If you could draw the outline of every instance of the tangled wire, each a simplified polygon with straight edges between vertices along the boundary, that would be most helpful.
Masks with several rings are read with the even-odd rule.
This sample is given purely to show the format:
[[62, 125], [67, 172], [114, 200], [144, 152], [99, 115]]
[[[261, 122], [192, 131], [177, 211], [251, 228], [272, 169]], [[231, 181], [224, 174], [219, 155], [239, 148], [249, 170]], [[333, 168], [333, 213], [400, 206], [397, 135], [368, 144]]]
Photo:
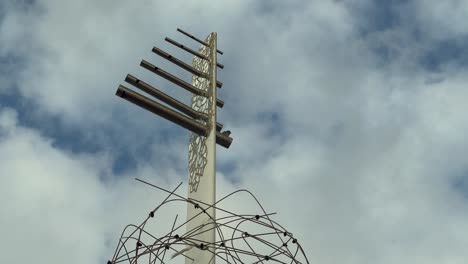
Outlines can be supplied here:
[[[309, 262], [298, 240], [289, 232], [269, 217], [275, 213], [266, 213], [261, 205], [253, 194], [246, 190], [238, 190], [220, 199], [212, 206], [199, 201], [185, 198], [175, 193], [181, 183], [172, 191], [167, 190], [144, 181], [137, 179], [139, 181], [154, 187], [169, 194], [155, 209], [151, 211], [143, 222], [139, 225], [128, 225], [124, 228], [115, 252], [108, 264], [125, 263], [131, 264], [144, 263], [152, 264], [161, 263], [185, 263], [186, 259], [192, 259], [186, 254], [190, 250], [205, 250], [211, 252], [213, 256], [209, 263], [263, 263], [267, 262], [308, 264]], [[151, 229], [150, 224], [157, 219], [156, 212], [161, 219], [168, 216], [160, 214], [167, 205], [173, 205], [178, 202], [181, 207], [191, 206], [200, 211], [198, 215], [177, 225], [177, 214], [169, 230], [164, 231], [160, 236], [155, 235], [156, 230]], [[241, 193], [247, 193], [259, 207], [258, 214], [240, 214], [221, 208], [221, 204], [239, 195]], [[211, 207], [215, 208], [217, 219], [212, 219], [200, 226], [188, 230], [187, 224], [199, 215], [208, 214], [204, 211]], [[201, 233], [215, 229], [216, 235], [216, 241], [210, 243], [199, 239]], [[156, 229], [161, 230], [161, 225], [168, 222], [163, 220], [156, 224]]]

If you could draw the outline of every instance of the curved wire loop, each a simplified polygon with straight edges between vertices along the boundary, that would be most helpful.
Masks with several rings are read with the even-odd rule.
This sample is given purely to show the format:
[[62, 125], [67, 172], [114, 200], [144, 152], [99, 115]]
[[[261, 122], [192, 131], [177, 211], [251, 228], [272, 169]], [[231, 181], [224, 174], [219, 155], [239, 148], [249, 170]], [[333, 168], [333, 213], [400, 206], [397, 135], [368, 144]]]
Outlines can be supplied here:
[[[254, 264], [267, 262], [278, 263], [285, 263], [310, 264], [302, 247], [294, 236], [270, 217], [276, 213], [267, 213], [256, 197], [247, 190], [241, 190], [235, 191], [218, 200], [215, 204], [209, 205], [199, 201], [185, 198], [175, 193], [181, 184], [171, 191], [165, 189], [144, 181], [137, 179], [139, 181], [168, 193], [167, 197], [149, 213], [145, 220], [139, 225], [129, 224], [124, 228], [112, 259], [107, 264], [126, 263], [130, 264], [185, 263], [186, 258], [190, 258], [184, 253], [190, 250], [207, 250], [213, 253], [216, 263], [250, 263]], [[165, 231], [160, 235], [154, 235], [150, 224], [157, 219], [157, 213], [169, 206], [181, 207], [192, 206], [200, 211], [199, 214], [181, 223], [177, 224], [178, 215], [176, 215], [169, 230]], [[244, 214], [225, 209], [221, 206], [222, 202], [232, 199], [237, 199], [242, 193], [247, 194], [258, 207], [258, 214]], [[197, 239], [199, 234], [214, 229], [217, 234], [216, 242], [211, 243]], [[208, 220], [201, 226], [188, 230], [186, 224], [199, 216], [203, 216]], [[214, 207], [218, 216], [216, 219], [211, 218], [204, 210]], [[160, 223], [158, 228], [160, 232]]]

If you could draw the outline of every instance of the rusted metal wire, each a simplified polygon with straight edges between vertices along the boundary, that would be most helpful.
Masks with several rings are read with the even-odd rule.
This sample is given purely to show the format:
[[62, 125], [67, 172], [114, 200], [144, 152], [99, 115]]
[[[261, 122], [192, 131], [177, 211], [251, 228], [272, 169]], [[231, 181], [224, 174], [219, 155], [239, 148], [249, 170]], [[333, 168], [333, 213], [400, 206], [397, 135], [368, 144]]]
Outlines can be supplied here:
[[[136, 180], [158, 189], [167, 193], [167, 197], [149, 213], [145, 220], [139, 225], [129, 224], [124, 228], [112, 259], [107, 264], [127, 263], [131, 264], [146, 263], [150, 264], [165, 263], [183, 263], [188, 256], [184, 253], [190, 250], [206, 250], [212, 252], [217, 263], [250, 263], [255, 264], [268, 262], [309, 264], [308, 260], [301, 245], [293, 235], [270, 217], [276, 213], [267, 213], [254, 195], [246, 190], [239, 190], [225, 196], [212, 205], [186, 198], [176, 193], [181, 184], [171, 191], [139, 179]], [[181, 223], [177, 223], [178, 215], [175, 216], [170, 229], [157, 236], [153, 234], [149, 224], [157, 219], [157, 213], [170, 205], [183, 206], [193, 206], [201, 211], [197, 215]], [[258, 208], [257, 214], [244, 214], [231, 211], [220, 206], [221, 203], [231, 199], [235, 199], [242, 193], [248, 194]], [[200, 234], [214, 229], [218, 236], [214, 243], [209, 243], [196, 239]], [[202, 225], [187, 231], [187, 224], [198, 216], [202, 216], [209, 220]], [[215, 208], [218, 216], [215, 220], [204, 211], [211, 207]]]

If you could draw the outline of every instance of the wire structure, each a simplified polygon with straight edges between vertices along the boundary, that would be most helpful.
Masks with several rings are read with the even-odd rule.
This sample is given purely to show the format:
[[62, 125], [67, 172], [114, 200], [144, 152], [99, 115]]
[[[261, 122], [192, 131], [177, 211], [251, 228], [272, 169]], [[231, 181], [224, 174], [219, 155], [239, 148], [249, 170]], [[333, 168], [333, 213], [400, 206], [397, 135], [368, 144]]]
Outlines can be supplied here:
[[[267, 213], [254, 195], [246, 190], [239, 190], [231, 193], [218, 200], [213, 206], [197, 201], [185, 198], [175, 193], [181, 184], [171, 191], [162, 188], [137, 178], [136, 180], [167, 193], [167, 197], [149, 213], [145, 220], [139, 225], [129, 224], [124, 228], [112, 259], [106, 263], [110, 264], [125, 263], [131, 264], [146, 263], [150, 264], [165, 263], [191, 263], [186, 259], [191, 259], [185, 253], [190, 250], [206, 250], [213, 253], [213, 259], [208, 263], [250, 263], [254, 264], [261, 263], [285, 263], [309, 264], [308, 260], [301, 245], [293, 235], [270, 217], [276, 213]], [[245, 193], [259, 211], [255, 214], [244, 214], [224, 209], [222, 205], [230, 200], [236, 200]], [[187, 205], [199, 210], [199, 214], [185, 221], [178, 222], [178, 215], [171, 221], [164, 219], [168, 215], [161, 215], [163, 210], [173, 206], [186, 207]], [[199, 233], [215, 229], [217, 236], [215, 243], [206, 243], [195, 238]], [[171, 227], [158, 235], [154, 234], [150, 226], [159, 218], [164, 218], [157, 224], [160, 233], [161, 224], [167, 224]], [[197, 217], [203, 217], [208, 220], [198, 227], [187, 231], [187, 224]], [[217, 218], [213, 219], [204, 211], [211, 207], [215, 207]]]

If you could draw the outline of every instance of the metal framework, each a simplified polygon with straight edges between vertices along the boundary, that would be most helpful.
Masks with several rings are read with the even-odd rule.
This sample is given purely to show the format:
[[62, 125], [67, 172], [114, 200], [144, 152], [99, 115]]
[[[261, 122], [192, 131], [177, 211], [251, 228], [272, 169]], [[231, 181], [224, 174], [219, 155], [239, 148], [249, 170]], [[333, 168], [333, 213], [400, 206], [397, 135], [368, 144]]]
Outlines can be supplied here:
[[[229, 131], [221, 131], [223, 125], [216, 121], [216, 107], [212, 106], [209, 111], [201, 108], [201, 105], [192, 103], [192, 106], [188, 106], [154, 87], [144, 82], [135, 76], [128, 74], [125, 81], [140, 90], [161, 101], [163, 104], [159, 103], [152, 99], [130, 89], [123, 85], [120, 85], [116, 92], [116, 95], [176, 124], [194, 133], [199, 136], [208, 137], [212, 133], [216, 143], [228, 149], [232, 142]], [[193, 66], [187, 64], [159, 48], [153, 47], [152, 51], [156, 54], [193, 74], [193, 79], [191, 84], [173, 75], [146, 60], [141, 61], [140, 66], [192, 93], [194, 100], [202, 101], [203, 100], [216, 101], [216, 106], [220, 108], [224, 107], [224, 102], [216, 97], [216, 91], [215, 87], [221, 88], [224, 84], [216, 79], [216, 68], [224, 68], [224, 65], [217, 62], [216, 53], [222, 54], [222, 52], [211, 46], [216, 45], [216, 33], [211, 33], [207, 42], [198, 39], [179, 28], [178, 31], [201, 43], [202, 47], [199, 52], [190, 49], [169, 38], [165, 38], [166, 41], [194, 55], [194, 62]], [[215, 130], [212, 131], [213, 126], [210, 124], [215, 124]], [[206, 63], [210, 67], [201, 66]], [[217, 50], [217, 52], [210, 52], [211, 50]], [[211, 39], [214, 34], [215, 37]]]
[[[267, 262], [278, 263], [287, 263], [308, 264], [309, 262], [300, 243], [292, 234], [270, 217], [276, 213], [267, 213], [255, 196], [247, 190], [238, 190], [221, 198], [214, 204], [207, 204], [203, 202], [185, 198], [175, 192], [181, 184], [171, 191], [165, 189], [139, 179], [137, 180], [167, 193], [167, 197], [151, 211], [141, 224], [137, 225], [130, 224], [126, 226], [122, 233], [112, 259], [107, 264], [126, 263], [131, 264], [142, 263], [154, 264], [163, 263], [183, 263], [184, 259], [190, 259], [189, 252], [195, 249], [211, 253], [213, 259], [209, 262], [226, 263], [250, 263], [254, 264]], [[195, 228], [186, 228], [194, 218], [190, 218], [185, 221], [179, 221], [177, 214], [171, 222], [158, 213], [170, 207], [182, 208], [186, 206], [196, 209], [199, 215], [209, 216], [206, 212], [210, 207], [215, 209], [219, 217], [211, 220], [204, 225], [208, 228], [203, 231], [201, 227]], [[243, 195], [247, 195], [251, 200], [251, 204], [257, 204], [257, 214], [247, 214], [226, 209], [225, 205], [231, 200], [236, 200]], [[216, 232], [216, 240], [210, 244], [196, 238], [202, 232], [207, 232], [212, 230]], [[154, 225], [161, 231], [161, 226], [168, 226], [167, 231], [155, 236]], [[158, 216], [163, 218], [158, 222]]]

